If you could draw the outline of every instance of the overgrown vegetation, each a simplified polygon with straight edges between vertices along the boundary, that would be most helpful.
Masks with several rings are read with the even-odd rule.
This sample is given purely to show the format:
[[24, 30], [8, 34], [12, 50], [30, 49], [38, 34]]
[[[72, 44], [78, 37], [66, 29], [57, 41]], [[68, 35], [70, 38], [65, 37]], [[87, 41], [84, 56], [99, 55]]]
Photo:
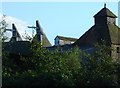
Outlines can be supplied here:
[[66, 87], [71, 88], [93, 88], [101, 87], [101, 88], [105, 87], [118, 88], [120, 85], [120, 62], [115, 61], [110, 55], [110, 52], [113, 50], [109, 47], [107, 47], [103, 44], [104, 45], [96, 45], [96, 51], [95, 51], [91, 54], [89, 54], [81, 50], [77, 47], [74, 47], [66, 51], [62, 50], [61, 46], [55, 49], [57, 50], [50, 51], [47, 49], [42, 47], [41, 44], [36, 41], [33, 42], [31, 42], [31, 51], [34, 53], [29, 57], [25, 57], [21, 56], [20, 59], [21, 63], [19, 65], [9, 58], [9, 52], [5, 51], [3, 47], [3, 51], [2, 57], [3, 65], [3, 75], [2, 73], [3, 79], [3, 88], [10, 88], [8, 87], [15, 88], [27, 88], [25, 87], [34, 88], [50, 88], [48, 87], [57, 88], [62, 88]]
[[32, 44], [31, 49], [32, 50], [34, 54], [33, 53], [32, 57], [27, 58], [21, 57], [22, 64], [22, 68], [21, 68], [10, 60], [11, 59], [7, 58], [6, 53], [3, 59], [3, 87], [9, 87], [7, 86], [18, 87], [24, 87], [22, 88], [29, 87], [37, 87], [46, 88], [50, 87], [57, 88], [61, 88], [66, 87], [73, 88], [77, 87], [78, 88], [80, 87], [85, 88], [90, 88], [102, 86], [103, 87], [115, 87], [117, 88], [119, 85], [119, 73], [120, 63], [113, 61], [113, 58], [111, 58], [110, 53], [111, 50], [110, 47], [106, 47], [105, 45], [98, 46], [96, 47], [100, 49], [91, 54], [88, 54], [83, 51], [82, 51], [77, 47], [75, 47], [69, 50], [65, 51], [63, 51], [60, 47], [53, 51], [50, 51], [45, 48], [44, 48], [40, 45], [41, 44], [36, 42], [35, 44]]

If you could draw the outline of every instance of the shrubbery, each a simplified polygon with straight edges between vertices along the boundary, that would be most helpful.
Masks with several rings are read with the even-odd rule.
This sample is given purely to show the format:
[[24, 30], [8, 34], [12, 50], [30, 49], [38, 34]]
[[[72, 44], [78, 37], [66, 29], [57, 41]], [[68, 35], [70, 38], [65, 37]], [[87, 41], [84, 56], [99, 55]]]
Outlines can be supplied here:
[[63, 51], [60, 47], [53, 51], [50, 51], [44, 48], [42, 48], [40, 44], [36, 43], [34, 47], [33, 45], [31, 48], [34, 53], [32, 56], [32, 57], [27, 58], [21, 57], [21, 61], [25, 62], [22, 64], [23, 68], [21, 68], [14, 63], [8, 58], [5, 56], [3, 56], [3, 87], [18, 87], [22, 88], [31, 87], [29, 88], [37, 87], [46, 88], [50, 87], [57, 88], [61, 88], [66, 87], [73, 88], [77, 87], [77, 88], [81, 87], [86, 88], [104, 86], [114, 87], [119, 85], [119, 76], [118, 72], [120, 71], [120, 64], [113, 61], [113, 60], [109, 54], [109, 53], [111, 50], [110, 48], [103, 45], [98, 47], [100, 50], [99, 51], [95, 51], [94, 54], [91, 55], [86, 53], [82, 51], [77, 47], [75, 47], [66, 51]]

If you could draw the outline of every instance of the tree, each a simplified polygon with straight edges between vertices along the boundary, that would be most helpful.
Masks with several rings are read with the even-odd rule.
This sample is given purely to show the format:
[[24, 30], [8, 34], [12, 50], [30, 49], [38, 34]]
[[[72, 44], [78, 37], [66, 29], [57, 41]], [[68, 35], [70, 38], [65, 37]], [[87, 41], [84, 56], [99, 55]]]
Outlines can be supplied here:
[[7, 39], [7, 38], [4, 34], [6, 30], [7, 25], [8, 25], [5, 20], [6, 15], [3, 15], [2, 20], [0, 23], [0, 40], [3, 41]]
[[113, 59], [110, 55], [111, 50], [112, 51], [111, 47], [107, 47], [107, 46], [103, 44], [104, 45], [98, 45], [94, 46], [97, 48], [94, 51], [94, 53], [89, 55], [90, 54], [84, 55], [85, 57], [84, 56], [85, 61], [84, 59], [84, 64], [82, 64], [82, 78], [83, 76], [82, 80], [79, 81], [83, 82], [82, 85], [87, 88], [88, 86], [91, 87], [101, 87], [99, 86], [106, 87], [104, 86], [109, 87], [117, 86], [116, 83], [116, 79], [114, 79], [114, 75], [115, 77], [116, 75], [115, 71], [116, 69], [115, 63]]
[[[2, 86], [2, 59], [3, 57], [7, 57], [5, 55], [4, 49], [3, 50], [2, 43], [3, 41], [7, 39], [7, 37], [4, 36], [5, 30], [6, 29], [7, 25], [6, 21], [5, 21], [5, 15], [3, 15], [3, 17], [2, 17], [2, 21], [0, 22], [0, 86]], [[4, 56], [2, 57], [2, 56]]]
[[[35, 67], [37, 68], [35, 68], [38, 73], [40, 73], [41, 77], [45, 77], [44, 78], [45, 79], [41, 81], [45, 81], [46, 84], [47, 82], [47, 86], [60, 87], [66, 86], [71, 87], [75, 86], [74, 80], [74, 75], [72, 74], [77, 74], [77, 73], [80, 68], [79, 49], [77, 48], [71, 49], [67, 51], [63, 51], [61, 47], [60, 47], [53, 51], [46, 50], [45, 48], [41, 47], [41, 45], [37, 43], [38, 44], [35, 44], [34, 48], [33, 48], [35, 52], [34, 51], [33, 61], [36, 66]], [[42, 78], [40, 78], [42, 79], [44, 79]]]
[[[96, 45], [95, 49], [93, 54], [89, 54], [81, 50], [77, 47], [74, 47], [66, 51], [61, 48], [63, 47], [59, 47], [54, 50], [50, 50], [46, 48], [42, 47], [41, 43], [34, 41], [35, 42], [31, 42], [31, 49], [32, 53], [31, 57], [27, 57], [27, 58], [21, 56], [21, 59], [23, 62], [22, 66], [25, 68], [21, 68], [17, 67], [17, 71], [14, 67], [16, 67], [13, 62], [6, 58], [7, 62], [4, 63], [5, 67], [3, 75], [4, 79], [3, 84], [4, 82], [4, 86], [10, 87], [8, 86], [17, 87], [40, 87], [49, 88], [47, 87], [59, 88], [68, 87], [73, 88], [77, 87], [76, 88], [82, 87], [84, 88], [93, 87], [101, 87], [99, 86], [106, 87], [118, 87], [120, 81], [119, 78], [120, 64], [113, 61], [113, 58], [110, 56], [111, 48], [104, 45]], [[116, 78], [116, 77], [118, 77], [117, 81]]]

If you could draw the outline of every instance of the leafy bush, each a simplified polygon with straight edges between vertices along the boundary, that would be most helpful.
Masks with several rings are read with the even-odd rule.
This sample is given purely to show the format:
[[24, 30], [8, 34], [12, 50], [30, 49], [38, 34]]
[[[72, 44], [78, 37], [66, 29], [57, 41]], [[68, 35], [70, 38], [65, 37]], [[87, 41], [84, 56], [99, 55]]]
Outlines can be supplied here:
[[33, 53], [32, 57], [27, 58], [21, 57], [21, 59], [24, 63], [22, 64], [23, 68], [19, 68], [19, 66], [14, 65], [14, 63], [10, 61], [10, 59], [6, 57], [6, 58], [3, 59], [4, 64], [3, 65], [3, 87], [24, 87], [22, 88], [28, 87], [33, 88], [31, 87], [36, 87], [49, 88], [47, 87], [60, 88], [66, 87], [73, 88], [77, 88], [81, 87], [86, 88], [103, 86], [115, 87], [119, 86], [120, 81], [120, 77], [119, 73], [120, 69], [120, 64], [113, 61], [113, 57], [112, 59], [110, 55], [111, 48], [103, 45], [95, 47], [99, 49], [100, 50], [95, 51], [94, 54], [88, 54], [82, 51], [77, 47], [75, 47], [66, 51], [63, 51], [60, 47], [53, 51], [50, 51], [45, 48], [44, 48], [38, 43], [35, 44], [32, 44], [31, 51], [32, 49]]

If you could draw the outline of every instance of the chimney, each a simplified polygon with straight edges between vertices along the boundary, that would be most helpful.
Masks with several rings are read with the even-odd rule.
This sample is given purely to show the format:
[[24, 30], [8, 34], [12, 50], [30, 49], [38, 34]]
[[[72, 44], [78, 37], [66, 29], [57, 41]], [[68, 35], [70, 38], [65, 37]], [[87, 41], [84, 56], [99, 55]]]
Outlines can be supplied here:
[[14, 24], [12, 24], [12, 40], [13, 42], [17, 40], [17, 33], [16, 28]]
[[42, 45], [42, 39], [43, 33], [38, 20], [36, 20], [36, 27], [37, 39], [40, 43], [41, 42]]

